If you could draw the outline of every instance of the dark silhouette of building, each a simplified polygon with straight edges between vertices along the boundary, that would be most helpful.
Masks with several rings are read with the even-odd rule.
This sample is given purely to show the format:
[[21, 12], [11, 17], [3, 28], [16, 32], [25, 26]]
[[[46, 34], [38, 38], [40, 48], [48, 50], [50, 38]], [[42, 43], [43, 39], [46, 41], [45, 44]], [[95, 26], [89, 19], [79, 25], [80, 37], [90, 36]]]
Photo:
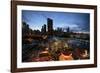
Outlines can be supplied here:
[[23, 35], [28, 35], [29, 33], [29, 26], [26, 22], [22, 22], [22, 35], [25, 36]]
[[41, 29], [41, 32], [44, 34], [46, 34], [46, 24], [44, 24]]
[[67, 30], [68, 34], [70, 32], [70, 28], [68, 26]]
[[53, 33], [53, 20], [49, 18], [47, 18], [47, 23], [48, 31], [48, 35], [51, 35], [52, 37]]

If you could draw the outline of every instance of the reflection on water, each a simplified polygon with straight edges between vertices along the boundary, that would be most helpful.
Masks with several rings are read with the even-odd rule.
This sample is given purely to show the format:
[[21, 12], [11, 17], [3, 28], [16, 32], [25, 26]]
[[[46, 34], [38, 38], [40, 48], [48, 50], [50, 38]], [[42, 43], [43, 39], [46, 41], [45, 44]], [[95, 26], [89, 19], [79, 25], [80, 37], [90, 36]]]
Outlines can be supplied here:
[[37, 40], [33, 39], [31, 44], [27, 44], [26, 46], [26, 44], [22, 46], [23, 50], [22, 55], [23, 53], [23, 57], [22, 61], [25, 62], [34, 61], [32, 62], [36, 61], [34, 62], [41, 61], [49, 61], [54, 60], [52, 61], [61, 60], [74, 60], [78, 59], [76, 60], [81, 59], [89, 59], [89, 49], [90, 45], [88, 44], [90, 44], [88, 40], [78, 39], [73, 38], [69, 38], [53, 37], [49, 37], [49, 38], [41, 40]]
[[78, 39], [69, 39], [67, 42], [69, 45], [70, 46], [73, 48], [85, 48], [89, 49], [89, 41]]

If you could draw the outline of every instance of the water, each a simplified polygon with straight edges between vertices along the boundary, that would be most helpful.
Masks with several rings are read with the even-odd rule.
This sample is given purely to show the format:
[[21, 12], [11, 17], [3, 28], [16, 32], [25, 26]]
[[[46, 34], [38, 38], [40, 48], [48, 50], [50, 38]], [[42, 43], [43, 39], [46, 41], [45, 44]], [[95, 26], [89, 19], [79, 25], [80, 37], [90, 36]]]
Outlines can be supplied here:
[[65, 41], [66, 44], [68, 44], [68, 46], [74, 49], [77, 48], [79, 48], [82, 49], [80, 48], [85, 49], [89, 49], [90, 47], [90, 45], [89, 40], [78, 39], [72, 38], [66, 38], [56, 37], [52, 37], [54, 38], [50, 38], [49, 41], [55, 40], [56, 41]]
[[89, 46], [89, 41], [84, 40], [80, 39], [69, 39], [67, 42], [69, 45], [70, 46], [73, 48], [79, 48], [82, 49], [80, 48], [85, 49], [89, 49], [90, 45]]
[[[54, 42], [59, 42], [57, 43], [61, 42], [63, 43], [59, 43], [61, 44], [64, 43], [62, 44], [69, 45], [67, 46], [73, 49], [78, 49], [76, 48], [81, 49], [87, 49], [89, 51], [90, 44], [88, 40], [79, 39], [73, 38], [69, 38], [55, 37], [52, 37], [48, 38], [46, 40], [42, 40], [41, 41], [39, 40], [35, 40], [35, 38], [31, 44], [27, 44], [23, 45], [23, 61], [28, 61], [28, 59], [32, 59], [32, 57], [36, 58], [39, 54], [42, 50], [43, 52], [43, 49], [46, 49], [42, 46], [44, 46], [48, 47], [49, 44], [50, 49], [52, 49], [50, 45], [50, 43], [51, 41], [53, 46], [54, 44]], [[54, 45], [53, 49], [58, 48], [59, 48], [59, 45], [56, 47]], [[61, 45], [60, 48], [63, 48]], [[77, 54], [76, 52], [75, 54]]]

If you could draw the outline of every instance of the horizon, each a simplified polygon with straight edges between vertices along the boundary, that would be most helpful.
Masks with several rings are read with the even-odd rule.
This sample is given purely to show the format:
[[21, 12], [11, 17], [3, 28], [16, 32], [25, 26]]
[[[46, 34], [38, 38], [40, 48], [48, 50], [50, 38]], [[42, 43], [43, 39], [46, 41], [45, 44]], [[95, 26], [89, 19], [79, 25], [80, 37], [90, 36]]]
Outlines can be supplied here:
[[47, 26], [47, 18], [51, 18], [53, 21], [53, 28], [54, 30], [58, 28], [58, 27], [63, 28], [69, 27], [72, 31], [77, 32], [90, 32], [90, 14], [88, 13], [81, 13], [67, 12], [54, 12], [48, 11], [50, 12], [46, 11], [36, 11], [26, 10], [22, 10], [22, 21], [26, 22], [32, 30], [41, 30], [42, 27], [45, 23]]

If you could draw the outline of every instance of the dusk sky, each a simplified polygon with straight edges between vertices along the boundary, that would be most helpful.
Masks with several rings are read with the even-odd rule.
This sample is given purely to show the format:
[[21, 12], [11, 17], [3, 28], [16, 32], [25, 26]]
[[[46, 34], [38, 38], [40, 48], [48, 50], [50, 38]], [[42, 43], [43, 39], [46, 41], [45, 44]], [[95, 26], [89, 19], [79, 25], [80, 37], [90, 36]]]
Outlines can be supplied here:
[[89, 32], [90, 28], [89, 29], [90, 25], [90, 14], [88, 13], [76, 13], [72, 12], [74, 13], [70, 12], [52, 12], [48, 11], [50, 12], [46, 11], [34, 11], [26, 10], [22, 10], [22, 21], [27, 22], [25, 23], [29, 24], [29, 27], [34, 30], [41, 30], [41, 28], [45, 23], [47, 26], [47, 18], [49, 18], [53, 19], [53, 28], [56, 29], [58, 27], [67, 28], [65, 27], [70, 27], [70, 29], [76, 32]]

